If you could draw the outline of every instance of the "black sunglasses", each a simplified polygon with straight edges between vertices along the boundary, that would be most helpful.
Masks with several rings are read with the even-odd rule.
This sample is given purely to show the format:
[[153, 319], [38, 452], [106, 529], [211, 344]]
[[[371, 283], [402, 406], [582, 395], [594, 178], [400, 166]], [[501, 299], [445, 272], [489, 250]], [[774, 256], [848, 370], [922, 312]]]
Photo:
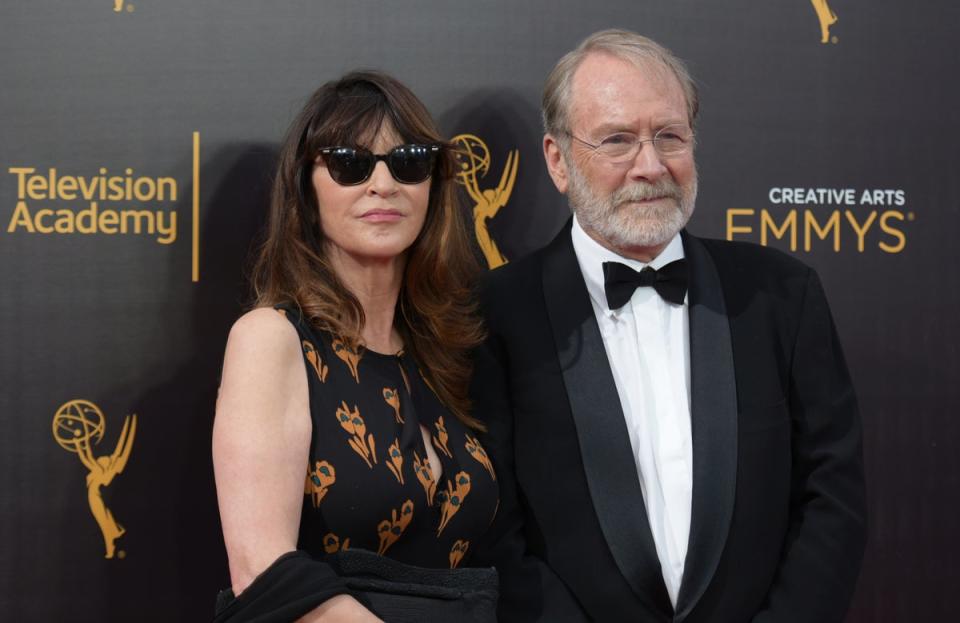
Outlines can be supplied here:
[[322, 148], [318, 150], [333, 180], [339, 184], [347, 186], [361, 184], [369, 179], [377, 162], [384, 161], [394, 179], [402, 184], [417, 184], [426, 180], [431, 176], [437, 155], [441, 149], [440, 145], [422, 144], [405, 144], [392, 148], [387, 154], [374, 154], [367, 149], [338, 146]]

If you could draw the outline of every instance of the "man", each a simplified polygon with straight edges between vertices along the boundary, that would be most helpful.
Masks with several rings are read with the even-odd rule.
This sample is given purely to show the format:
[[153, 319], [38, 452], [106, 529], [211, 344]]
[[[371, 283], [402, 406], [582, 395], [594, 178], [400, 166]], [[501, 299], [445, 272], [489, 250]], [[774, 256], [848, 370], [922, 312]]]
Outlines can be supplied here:
[[501, 619], [527, 621], [830, 622], [843, 620], [857, 577], [865, 541], [865, 507], [860, 430], [854, 394], [822, 288], [814, 271], [782, 253], [753, 245], [696, 238], [682, 230], [694, 208], [697, 189], [693, 131], [698, 107], [696, 90], [682, 62], [653, 41], [626, 31], [596, 32], [559, 62], [546, 83], [543, 100], [545, 160], [557, 189], [566, 195], [575, 217], [546, 248], [491, 273], [482, 298], [490, 337], [475, 366], [475, 409], [489, 426], [486, 444], [496, 462], [501, 484], [501, 508], [492, 530], [501, 573]]

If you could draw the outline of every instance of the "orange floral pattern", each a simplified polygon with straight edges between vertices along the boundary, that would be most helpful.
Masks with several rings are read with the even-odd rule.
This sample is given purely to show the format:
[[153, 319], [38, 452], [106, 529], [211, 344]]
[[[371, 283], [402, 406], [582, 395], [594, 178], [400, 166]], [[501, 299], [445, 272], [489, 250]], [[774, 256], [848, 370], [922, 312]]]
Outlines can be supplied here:
[[487, 454], [477, 439], [466, 433], [466, 439], [465, 448], [472, 458], [480, 462], [488, 472], [493, 480], [496, 481], [496, 477], [494, 469], [490, 460]]
[[331, 554], [349, 549], [350, 539], [348, 538], [344, 539], [342, 543], [337, 535], [331, 532], [324, 536], [323, 541], [324, 550], [327, 554]]
[[447, 490], [438, 492], [437, 496], [441, 504], [441, 518], [437, 533], [438, 537], [446, 527], [453, 516], [457, 514], [462, 507], [463, 503], [469, 492], [471, 487], [471, 479], [468, 473], [461, 471], [456, 474], [455, 479], [455, 483], [447, 480]]
[[351, 448], [362, 457], [371, 469], [376, 462], [375, 447], [375, 442], [373, 434], [366, 435], [366, 427], [363, 419], [356, 404], [351, 412], [344, 400], [336, 412], [336, 416], [342, 428], [352, 435], [348, 442]]
[[305, 495], [311, 495], [313, 506], [317, 508], [327, 493], [329, 488], [336, 480], [336, 475], [333, 465], [326, 461], [316, 461], [314, 468], [308, 467], [305, 485]]
[[349, 340], [313, 325], [293, 303], [276, 310], [296, 328], [308, 385], [310, 419], [309, 460], [304, 466], [303, 503], [297, 547], [319, 558], [358, 548], [427, 568], [462, 568], [472, 561], [476, 541], [496, 513], [498, 487], [492, 457], [481, 444], [482, 435], [464, 426], [439, 400], [425, 374], [433, 369], [409, 355], [380, 355], [358, 344], [348, 349]]
[[436, 487], [436, 482], [432, 474], [429, 458], [425, 456], [422, 460], [415, 450], [414, 455], [414, 471], [417, 478], [423, 487], [427, 498], [427, 502], [429, 506], [433, 506]]
[[304, 340], [302, 343], [303, 350], [306, 357], [312, 366], [321, 382], [325, 384], [329, 370], [328, 366], [322, 362], [322, 361], [317, 350], [311, 342]]
[[378, 526], [378, 532], [380, 543], [378, 551], [378, 555], [384, 555], [388, 548], [399, 539], [412, 519], [414, 507], [413, 501], [408, 499], [403, 504], [399, 512], [395, 508], [391, 512], [391, 519], [381, 521]]
[[435, 427], [437, 430], [437, 434], [432, 436], [432, 440], [437, 449], [443, 452], [447, 457], [452, 458], [452, 455], [447, 446], [448, 437], [448, 433], [445, 427], [443, 416], [440, 416], [435, 423]]
[[340, 339], [333, 339], [331, 344], [336, 356], [344, 362], [348, 367], [351, 374], [356, 382], [360, 383], [358, 366], [362, 355], [358, 353], [355, 349], [348, 346]]
[[469, 541], [457, 539], [454, 543], [450, 551], [449, 556], [450, 568], [453, 569], [457, 568], [459, 564], [465, 555], [469, 547]]
[[395, 416], [396, 422], [400, 424], [404, 424], [404, 420], [400, 414], [400, 398], [396, 389], [384, 387], [382, 392], [383, 397], [387, 404], [393, 408]]
[[401, 485], [404, 484], [404, 480], [402, 472], [403, 457], [399, 447], [399, 441], [397, 439], [388, 447], [388, 461], [386, 465], [397, 479]]

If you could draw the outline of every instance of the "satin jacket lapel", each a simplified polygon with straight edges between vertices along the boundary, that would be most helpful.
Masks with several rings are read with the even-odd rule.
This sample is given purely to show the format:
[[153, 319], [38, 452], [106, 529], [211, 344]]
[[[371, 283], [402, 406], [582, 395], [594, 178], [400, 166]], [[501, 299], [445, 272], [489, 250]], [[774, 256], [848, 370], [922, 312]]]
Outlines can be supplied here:
[[690, 536], [683, 577], [678, 599], [676, 620], [681, 621], [689, 614], [710, 583], [716, 570], [730, 529], [736, 486], [738, 409], [730, 327], [719, 276], [715, 264], [703, 244], [696, 238], [683, 232], [684, 252], [690, 266], [689, 321], [691, 379], [691, 412], [693, 456], [693, 482]]
[[546, 305], [570, 406], [577, 432], [590, 494], [602, 531], [620, 571], [640, 599], [659, 610], [670, 613], [672, 609], [661, 574], [659, 561], [650, 529], [624, 417], [600, 332], [573, 248], [568, 224], [545, 251], [543, 265], [543, 287]]

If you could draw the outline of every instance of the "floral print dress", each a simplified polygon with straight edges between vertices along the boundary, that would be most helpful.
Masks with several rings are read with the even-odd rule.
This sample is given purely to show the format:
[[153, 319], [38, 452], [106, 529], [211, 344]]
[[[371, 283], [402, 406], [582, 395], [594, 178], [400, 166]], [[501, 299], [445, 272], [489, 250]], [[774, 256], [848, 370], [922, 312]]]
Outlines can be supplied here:
[[[354, 350], [332, 335], [311, 328], [295, 308], [277, 308], [298, 330], [307, 373], [312, 432], [308, 464], [305, 468], [304, 502], [298, 547], [322, 561], [324, 555], [350, 548], [362, 548], [416, 567], [455, 568], [469, 560], [471, 544], [490, 526], [498, 505], [498, 488], [492, 463], [474, 433], [443, 406], [423, 377], [417, 364], [406, 354], [387, 355], [364, 349]], [[420, 425], [426, 427], [442, 469], [438, 479], [425, 450]]]

